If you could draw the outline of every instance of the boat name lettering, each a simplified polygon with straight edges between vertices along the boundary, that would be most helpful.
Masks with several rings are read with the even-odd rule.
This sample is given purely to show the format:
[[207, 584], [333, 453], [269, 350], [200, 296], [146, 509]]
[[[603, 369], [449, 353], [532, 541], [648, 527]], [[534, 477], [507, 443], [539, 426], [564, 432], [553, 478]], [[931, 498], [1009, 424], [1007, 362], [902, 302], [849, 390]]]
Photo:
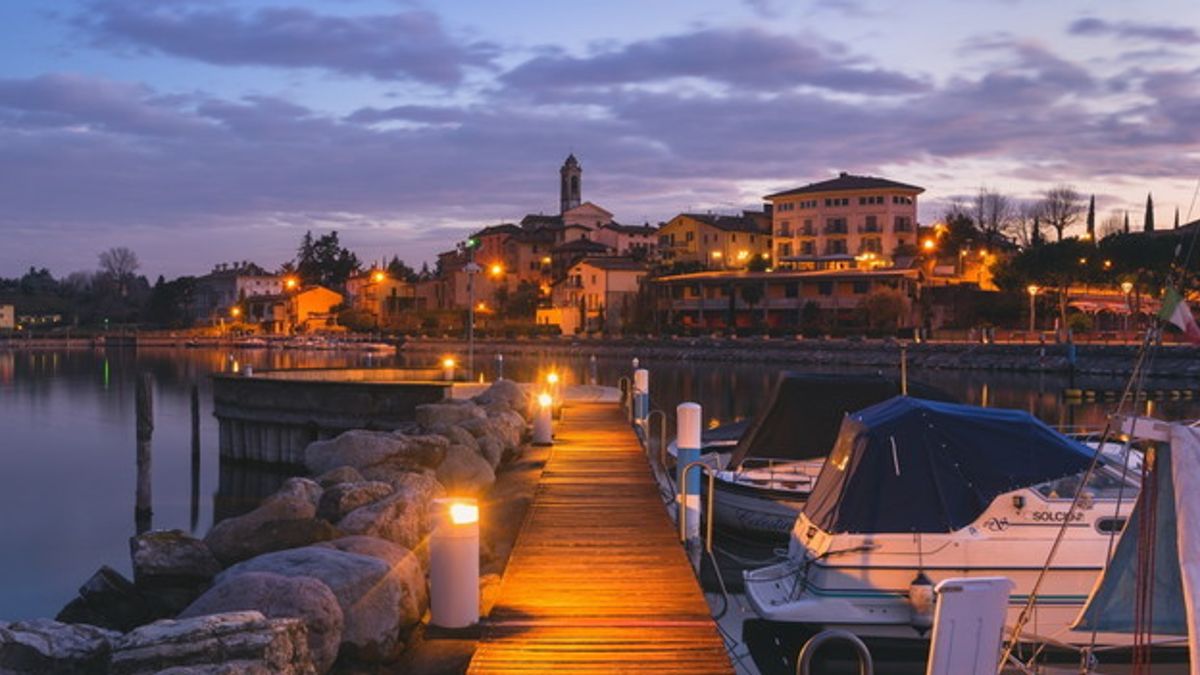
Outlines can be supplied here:
[[1036, 511], [1031, 514], [1033, 521], [1044, 522], [1061, 522], [1066, 521], [1069, 513], [1071, 522], [1081, 521], [1084, 515], [1078, 511], [1071, 512], [1055, 511]]
[[984, 522], [983, 527], [992, 532], [1005, 531], [1009, 526], [1008, 518], [1001, 518], [993, 517]]

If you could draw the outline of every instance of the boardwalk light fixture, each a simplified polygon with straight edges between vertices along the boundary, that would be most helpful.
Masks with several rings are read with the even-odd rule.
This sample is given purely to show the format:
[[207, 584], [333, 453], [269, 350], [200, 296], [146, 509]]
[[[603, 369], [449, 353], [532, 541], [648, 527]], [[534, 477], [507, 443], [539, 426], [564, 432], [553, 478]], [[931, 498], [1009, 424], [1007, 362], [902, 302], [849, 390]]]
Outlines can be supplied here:
[[549, 446], [553, 444], [552, 419], [554, 400], [553, 396], [547, 392], [542, 392], [537, 396], [538, 409], [534, 418], [532, 437], [532, 443], [537, 446]]
[[456, 363], [455, 359], [451, 357], [445, 357], [442, 362], [443, 373], [445, 381], [454, 381]]
[[479, 510], [476, 500], [467, 498], [447, 498], [434, 501], [435, 522], [430, 539], [430, 590], [431, 624], [442, 628], [453, 629], [467, 628], [476, 624], [479, 618]]

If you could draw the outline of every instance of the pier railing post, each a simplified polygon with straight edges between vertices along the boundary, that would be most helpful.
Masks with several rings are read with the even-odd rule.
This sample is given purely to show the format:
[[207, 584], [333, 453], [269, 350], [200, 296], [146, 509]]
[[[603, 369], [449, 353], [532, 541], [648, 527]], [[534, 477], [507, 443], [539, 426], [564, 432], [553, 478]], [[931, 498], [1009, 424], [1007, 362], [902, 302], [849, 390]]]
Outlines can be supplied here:
[[643, 426], [646, 424], [649, 411], [649, 378], [647, 369], [638, 369], [634, 371], [633, 384], [633, 414], [635, 424]]
[[701, 447], [702, 409], [699, 404], [692, 402], [684, 402], [677, 405], [677, 484], [680, 495], [679, 500], [679, 518], [685, 539], [696, 539], [699, 535], [700, 507], [700, 468], [690, 466], [700, 459]]

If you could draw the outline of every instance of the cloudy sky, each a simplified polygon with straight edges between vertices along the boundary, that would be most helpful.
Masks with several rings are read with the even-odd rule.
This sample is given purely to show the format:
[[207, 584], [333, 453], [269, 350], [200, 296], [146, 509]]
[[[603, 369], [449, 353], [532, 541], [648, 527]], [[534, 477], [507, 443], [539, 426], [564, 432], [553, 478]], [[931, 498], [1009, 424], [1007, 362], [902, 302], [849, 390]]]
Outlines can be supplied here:
[[947, 201], [987, 186], [1023, 198], [1060, 182], [1097, 195], [1100, 215], [1126, 208], [1139, 223], [1147, 191], [1153, 191], [1160, 225], [1169, 223], [1177, 206], [1187, 217], [1200, 174], [1200, 4], [1193, 0], [904, 0], [609, 0], [605, 2], [337, 0], [3, 0], [0, 11], [0, 276], [14, 276], [33, 264], [60, 274], [95, 267], [97, 252], [114, 244], [132, 247], [149, 275], [203, 273], [215, 262], [250, 259], [270, 267], [290, 258], [303, 231], [335, 229], [366, 260], [397, 254], [415, 264], [430, 258], [474, 227], [557, 210], [557, 168], [569, 151], [584, 163], [584, 195], [628, 223], [657, 222], [685, 209], [729, 211], [756, 205], [765, 193], [827, 178], [837, 170], [880, 175], [924, 186], [922, 221], [933, 220]]

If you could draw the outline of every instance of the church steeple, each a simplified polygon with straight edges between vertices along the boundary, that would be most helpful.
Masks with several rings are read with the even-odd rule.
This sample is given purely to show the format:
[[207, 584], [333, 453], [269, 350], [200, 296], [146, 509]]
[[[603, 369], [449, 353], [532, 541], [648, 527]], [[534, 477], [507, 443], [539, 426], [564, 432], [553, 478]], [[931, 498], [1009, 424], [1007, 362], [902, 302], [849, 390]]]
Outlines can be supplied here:
[[566, 159], [560, 170], [560, 213], [576, 207], [582, 203], [581, 196], [582, 168], [572, 152]]

